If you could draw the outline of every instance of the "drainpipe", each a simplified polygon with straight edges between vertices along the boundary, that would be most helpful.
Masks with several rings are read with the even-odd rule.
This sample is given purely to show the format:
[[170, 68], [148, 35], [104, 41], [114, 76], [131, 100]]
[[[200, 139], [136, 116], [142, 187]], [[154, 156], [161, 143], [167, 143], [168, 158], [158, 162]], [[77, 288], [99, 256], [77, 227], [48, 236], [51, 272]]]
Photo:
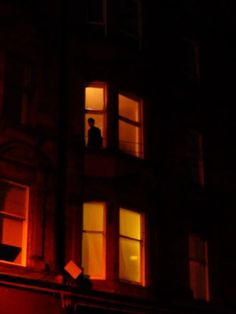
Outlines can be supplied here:
[[58, 41], [58, 59], [59, 81], [59, 89], [58, 112], [58, 140], [57, 144], [58, 154], [57, 188], [55, 221], [56, 225], [56, 266], [58, 271], [63, 272], [65, 264], [65, 222], [66, 200], [66, 183], [67, 147], [68, 116], [67, 115], [68, 87], [67, 56], [67, 6], [65, 0], [59, 2], [60, 8], [58, 23], [58, 29], [55, 30]]

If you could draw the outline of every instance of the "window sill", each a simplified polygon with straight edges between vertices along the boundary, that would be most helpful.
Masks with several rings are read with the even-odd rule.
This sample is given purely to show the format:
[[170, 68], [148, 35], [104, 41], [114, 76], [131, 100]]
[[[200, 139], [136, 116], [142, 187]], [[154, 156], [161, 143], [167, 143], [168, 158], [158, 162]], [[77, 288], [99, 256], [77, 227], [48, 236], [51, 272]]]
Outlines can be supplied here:
[[88, 150], [86, 148], [84, 157], [85, 159], [85, 176], [94, 177], [117, 177], [130, 174], [131, 173], [142, 174], [142, 172], [148, 168], [147, 161], [125, 153], [120, 151], [112, 151], [107, 149], [103, 149], [94, 151]]
[[123, 295], [133, 297], [149, 298], [151, 295], [149, 291], [149, 288], [140, 284], [131, 283], [125, 282], [118, 280], [119, 281], [105, 280], [95, 280], [91, 279], [92, 285], [92, 290], [114, 293], [121, 296]]

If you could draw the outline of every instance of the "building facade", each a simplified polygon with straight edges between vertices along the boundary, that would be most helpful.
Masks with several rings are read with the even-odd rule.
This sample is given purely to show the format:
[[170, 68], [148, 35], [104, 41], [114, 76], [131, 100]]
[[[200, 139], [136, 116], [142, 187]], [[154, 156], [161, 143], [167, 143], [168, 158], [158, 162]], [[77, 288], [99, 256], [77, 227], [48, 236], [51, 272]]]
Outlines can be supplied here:
[[[214, 158], [215, 143], [204, 100], [206, 77], [203, 70], [204, 50], [206, 42], [201, 33], [194, 32], [194, 24], [190, 23], [188, 31], [177, 27], [178, 22], [166, 22], [175, 12], [159, 6], [158, 22], [154, 23], [154, 6], [139, 0], [120, 1], [102, 0], [67, 2], [52, 1], [34, 5], [29, 1], [8, 3], [0, 1], [0, 202], [0, 310], [2, 314], [27, 313], [161, 313], [165, 311], [193, 313], [209, 312], [232, 313], [234, 308], [234, 289], [229, 287], [230, 277], [224, 269], [229, 262], [233, 274], [233, 254], [223, 245], [234, 235], [233, 228], [226, 232], [224, 223], [228, 221], [228, 214], [223, 218], [212, 213], [223, 209], [229, 214], [232, 206], [226, 202], [228, 195], [222, 188], [222, 171], [215, 173]], [[93, 118], [101, 133], [102, 147], [88, 147], [88, 118]]]

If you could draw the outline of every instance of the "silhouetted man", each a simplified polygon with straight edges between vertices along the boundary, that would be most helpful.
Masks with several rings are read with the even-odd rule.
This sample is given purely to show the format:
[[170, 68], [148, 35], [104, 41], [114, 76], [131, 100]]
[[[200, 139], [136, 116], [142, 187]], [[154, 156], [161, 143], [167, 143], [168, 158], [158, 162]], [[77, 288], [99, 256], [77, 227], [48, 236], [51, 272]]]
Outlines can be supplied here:
[[94, 119], [90, 117], [88, 120], [88, 123], [90, 127], [88, 131], [88, 140], [87, 147], [90, 148], [94, 149], [98, 149], [102, 148], [102, 141], [101, 130], [97, 127], [95, 125], [95, 121]]

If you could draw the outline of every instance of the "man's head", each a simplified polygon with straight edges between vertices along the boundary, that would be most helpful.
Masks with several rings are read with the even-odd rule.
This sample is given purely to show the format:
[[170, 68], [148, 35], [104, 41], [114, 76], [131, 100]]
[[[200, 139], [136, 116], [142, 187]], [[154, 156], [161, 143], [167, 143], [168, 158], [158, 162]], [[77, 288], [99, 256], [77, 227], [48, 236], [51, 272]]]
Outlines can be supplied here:
[[89, 119], [88, 117], [88, 123], [90, 127], [94, 126], [95, 122], [95, 120], [94, 119], [90, 117]]

